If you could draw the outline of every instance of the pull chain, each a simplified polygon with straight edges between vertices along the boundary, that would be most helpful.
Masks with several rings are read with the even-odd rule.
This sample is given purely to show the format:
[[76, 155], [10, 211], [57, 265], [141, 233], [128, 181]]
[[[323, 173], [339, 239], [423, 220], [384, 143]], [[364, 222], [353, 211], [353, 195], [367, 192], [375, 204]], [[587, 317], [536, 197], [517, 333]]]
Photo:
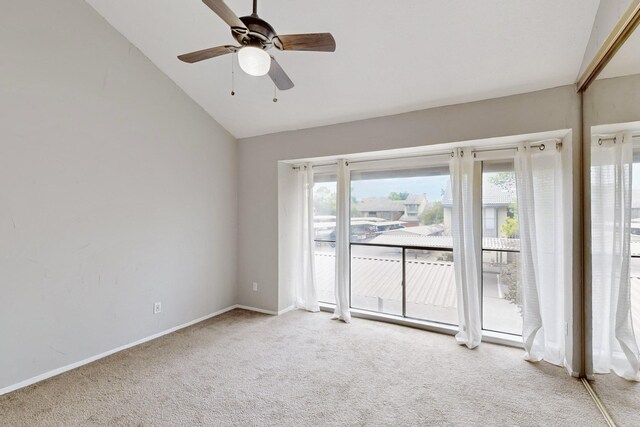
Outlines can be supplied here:
[[278, 101], [277, 96], [277, 91], [276, 93], [277, 88], [274, 82], [274, 96], [273, 101], [274, 103]]
[[234, 96], [235, 94], [234, 88], [235, 72], [234, 61], [235, 63], [235, 57], [236, 53], [234, 52], [231, 56], [231, 95]]

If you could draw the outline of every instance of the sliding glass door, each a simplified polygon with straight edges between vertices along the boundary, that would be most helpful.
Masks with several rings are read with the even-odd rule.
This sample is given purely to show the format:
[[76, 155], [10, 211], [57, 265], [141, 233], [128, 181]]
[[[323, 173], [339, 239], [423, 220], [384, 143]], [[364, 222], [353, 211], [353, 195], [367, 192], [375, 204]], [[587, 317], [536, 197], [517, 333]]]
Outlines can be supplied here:
[[630, 243], [630, 295], [631, 315], [633, 326], [636, 336], [636, 340], [640, 340], [640, 147], [634, 146], [634, 162], [632, 168], [632, 189], [631, 212]]
[[516, 181], [513, 160], [482, 161], [482, 314], [482, 329], [518, 335], [522, 334], [522, 298], [520, 282], [520, 251], [519, 228], [517, 210]]
[[448, 164], [419, 168], [361, 169], [351, 172], [351, 216], [350, 220], [351, 270], [351, 307], [386, 314], [457, 325], [456, 290], [452, 251], [451, 224], [450, 179]]
[[336, 226], [336, 197], [337, 193], [336, 176], [334, 172], [320, 172], [314, 173], [314, 182], [313, 193], [315, 249], [314, 257], [315, 263], [315, 277], [318, 293], [318, 301], [324, 303], [335, 304], [335, 300], [336, 236], [335, 232]]
[[[384, 161], [358, 165], [350, 170], [350, 308], [457, 326], [458, 322], [457, 297], [452, 231], [452, 212], [453, 206], [450, 171], [447, 156], [440, 156], [440, 162], [420, 163], [417, 159], [389, 162], [388, 168]], [[521, 336], [523, 323], [520, 271], [520, 247], [515, 175], [513, 158], [493, 160], [485, 155], [478, 163], [482, 170], [481, 178], [473, 183], [474, 191], [480, 195], [476, 209], [478, 232], [482, 244], [478, 245], [479, 273], [483, 330]], [[323, 303], [335, 304], [336, 234], [336, 176], [334, 168], [319, 168], [314, 175], [315, 268], [319, 299]]]

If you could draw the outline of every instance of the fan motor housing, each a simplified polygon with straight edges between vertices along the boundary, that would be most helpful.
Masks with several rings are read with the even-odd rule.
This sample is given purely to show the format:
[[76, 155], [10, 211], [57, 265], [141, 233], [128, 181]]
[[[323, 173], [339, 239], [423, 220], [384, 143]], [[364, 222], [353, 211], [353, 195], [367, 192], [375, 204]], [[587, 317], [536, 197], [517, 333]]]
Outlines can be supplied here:
[[241, 45], [259, 45], [264, 49], [268, 49], [272, 47], [273, 44], [272, 39], [278, 36], [272, 26], [260, 18], [256, 15], [251, 15], [238, 18], [245, 24], [245, 25], [249, 32], [244, 34], [234, 31], [232, 28], [232, 35]]

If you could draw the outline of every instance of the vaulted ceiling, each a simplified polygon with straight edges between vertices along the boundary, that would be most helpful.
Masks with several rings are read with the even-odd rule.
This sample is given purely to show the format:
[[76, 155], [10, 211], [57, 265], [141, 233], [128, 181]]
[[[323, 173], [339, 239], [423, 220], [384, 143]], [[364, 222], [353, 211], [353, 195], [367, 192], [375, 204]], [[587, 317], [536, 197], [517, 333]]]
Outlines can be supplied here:
[[[599, 4], [599, 0], [466, 0], [407, 0], [395, 2], [386, 0], [348, 1], [340, 0], [306, 1], [284, 0], [260, 0], [258, 13], [281, 34], [313, 32], [332, 32], [337, 42], [336, 53], [294, 52], [272, 52], [297, 86], [291, 90], [278, 93], [279, 102], [272, 102], [274, 87], [269, 77], [251, 77], [235, 69], [235, 96], [231, 96], [231, 55], [193, 64], [185, 64], [175, 58], [179, 54], [234, 42], [227, 25], [199, 0], [87, 0], [94, 8], [224, 127], [237, 138], [349, 121], [532, 91], [575, 83]], [[251, 0], [226, 0], [227, 4], [240, 16], [251, 14]]]

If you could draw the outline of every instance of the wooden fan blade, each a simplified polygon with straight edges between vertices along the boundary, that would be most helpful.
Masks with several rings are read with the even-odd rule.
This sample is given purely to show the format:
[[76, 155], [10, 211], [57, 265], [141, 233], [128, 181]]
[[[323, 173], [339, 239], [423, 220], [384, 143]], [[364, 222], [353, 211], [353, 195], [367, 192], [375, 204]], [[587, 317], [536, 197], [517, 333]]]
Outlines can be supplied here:
[[277, 88], [282, 91], [290, 89], [294, 87], [294, 84], [279, 64], [274, 57], [271, 57], [271, 63], [270, 68], [268, 74], [273, 81]]
[[234, 46], [228, 46], [220, 46], [197, 51], [185, 54], [178, 56], [181, 61], [188, 63], [193, 63], [212, 58], [234, 52], [238, 49]]
[[247, 33], [248, 31], [245, 25], [231, 9], [225, 4], [223, 0], [202, 0], [208, 7], [222, 19], [234, 30], [241, 33]]
[[277, 41], [275, 45], [282, 50], [305, 51], [315, 51], [334, 52], [336, 48], [336, 43], [331, 33], [311, 33], [308, 34], [284, 35], [278, 36], [280, 46], [279, 47]]

